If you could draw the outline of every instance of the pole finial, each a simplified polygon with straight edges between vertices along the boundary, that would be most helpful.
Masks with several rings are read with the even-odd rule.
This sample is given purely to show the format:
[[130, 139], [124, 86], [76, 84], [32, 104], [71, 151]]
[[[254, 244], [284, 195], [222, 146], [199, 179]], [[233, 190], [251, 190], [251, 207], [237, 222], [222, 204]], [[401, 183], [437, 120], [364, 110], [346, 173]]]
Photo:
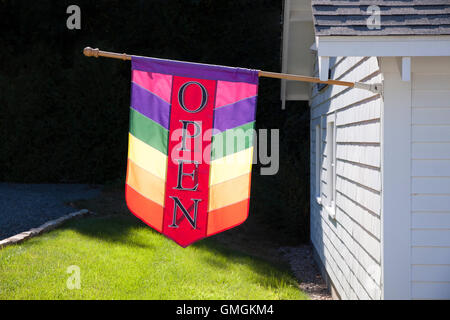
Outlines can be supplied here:
[[85, 47], [87, 48], [84, 48], [83, 52], [85, 56], [89, 57], [93, 57], [98, 58], [99, 54], [99, 50], [100, 51], [97, 47], [97, 49], [94, 49], [90, 47]]

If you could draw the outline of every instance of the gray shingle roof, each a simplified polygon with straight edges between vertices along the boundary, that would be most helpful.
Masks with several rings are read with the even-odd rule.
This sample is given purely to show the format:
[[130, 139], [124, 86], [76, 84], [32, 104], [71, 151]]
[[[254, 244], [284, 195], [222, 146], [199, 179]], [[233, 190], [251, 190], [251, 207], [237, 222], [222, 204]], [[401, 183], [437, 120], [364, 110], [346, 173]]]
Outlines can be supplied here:
[[[365, 35], [450, 35], [450, 0], [337, 0], [312, 0], [312, 8], [316, 35], [334, 35], [338, 36]], [[370, 5], [377, 5], [380, 9], [380, 13], [381, 23], [379, 28], [374, 28], [370, 29], [367, 25], [367, 20], [370, 15], [367, 10]]]

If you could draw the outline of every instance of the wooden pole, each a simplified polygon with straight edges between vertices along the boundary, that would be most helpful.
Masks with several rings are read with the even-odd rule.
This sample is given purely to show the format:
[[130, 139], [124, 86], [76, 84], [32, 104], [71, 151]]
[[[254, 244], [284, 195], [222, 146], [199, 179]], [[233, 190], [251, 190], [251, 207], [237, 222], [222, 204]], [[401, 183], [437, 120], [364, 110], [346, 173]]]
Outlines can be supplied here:
[[[348, 82], [347, 81], [331, 80], [323, 81], [318, 78], [315, 78], [306, 76], [290, 74], [270, 72], [266, 71], [258, 71], [259, 77], [264, 77], [289, 80], [296, 81], [308, 82], [313, 83], [319, 83], [344, 86], [352, 88], [354, 87], [369, 90], [376, 93], [381, 93], [381, 84], [372, 84]], [[132, 59], [132, 56], [124, 53], [122, 54], [112, 52], [102, 51], [98, 49], [93, 49], [87, 46], [83, 51], [84, 55], [88, 57], [104, 57], [118, 59], [126, 61]]]
[[263, 71], [259, 71], [259, 77], [265, 77], [281, 79], [282, 79], [305, 82], [318, 83], [330, 84], [334, 85], [338, 85], [350, 87], [354, 87], [354, 83], [353, 82], [349, 82], [336, 80], [331, 80], [323, 81], [318, 78], [316, 78], [305, 76], [289, 74]]

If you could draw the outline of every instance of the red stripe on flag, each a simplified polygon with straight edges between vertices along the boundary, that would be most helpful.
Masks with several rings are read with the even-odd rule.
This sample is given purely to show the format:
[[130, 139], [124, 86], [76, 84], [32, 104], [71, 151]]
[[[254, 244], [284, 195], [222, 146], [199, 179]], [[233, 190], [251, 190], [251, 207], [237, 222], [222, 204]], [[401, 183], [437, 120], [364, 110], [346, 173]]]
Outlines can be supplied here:
[[126, 202], [130, 211], [138, 218], [159, 232], [162, 232], [163, 212], [163, 207], [141, 195], [127, 184], [125, 192]]
[[241, 224], [246, 220], [248, 216], [249, 204], [250, 198], [245, 200], [210, 212], [209, 211], [207, 236], [210, 236], [237, 226]]

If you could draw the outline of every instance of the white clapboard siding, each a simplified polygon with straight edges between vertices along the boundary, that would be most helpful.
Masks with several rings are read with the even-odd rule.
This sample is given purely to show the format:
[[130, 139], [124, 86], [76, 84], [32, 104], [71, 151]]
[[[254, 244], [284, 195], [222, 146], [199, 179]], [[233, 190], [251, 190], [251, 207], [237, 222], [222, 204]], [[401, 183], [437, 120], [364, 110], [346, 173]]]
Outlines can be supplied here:
[[[321, 165], [320, 176], [322, 203], [327, 204], [330, 194], [327, 167], [330, 160], [326, 156], [331, 145], [327, 140], [327, 120], [335, 120], [336, 192], [335, 196], [336, 212], [335, 219], [331, 219], [326, 209], [317, 203], [315, 196], [315, 186], [311, 185], [311, 240], [329, 276], [342, 299], [381, 299], [381, 224], [380, 220], [381, 196], [381, 131], [380, 122], [382, 102], [380, 96], [369, 91], [338, 86], [328, 86], [319, 92], [314, 84], [311, 89], [310, 105], [311, 109], [311, 159], [315, 162], [311, 166], [311, 181], [316, 181], [316, 165]], [[346, 81], [363, 81], [369, 83], [382, 82], [377, 59], [373, 57], [330, 57], [331, 78]], [[321, 123], [321, 164], [316, 163], [316, 126]]]
[[419, 282], [413, 281], [412, 286], [412, 295], [413, 299], [447, 299], [450, 295], [450, 282]]
[[[450, 101], [450, 91], [442, 90], [438, 90], [434, 89], [428, 90], [421, 89], [416, 87], [417, 88], [412, 90], [412, 107], [415, 108], [422, 113], [424, 110], [428, 110], [432, 111], [429, 118], [426, 116], [424, 120], [431, 119], [435, 120], [435, 116], [439, 113], [441, 108], [448, 109], [448, 101]], [[418, 74], [415, 78], [420, 77]], [[445, 118], [441, 120], [449, 120]]]
[[380, 141], [380, 124], [378, 120], [377, 122], [360, 124], [351, 125], [345, 126], [339, 126], [339, 130], [337, 130], [337, 136], [336, 141], [339, 143], [343, 143], [347, 142], [354, 143], [376, 143]]
[[[419, 193], [426, 194], [450, 194], [450, 177], [436, 176], [438, 177], [412, 177], [412, 193], [415, 194]], [[449, 210], [450, 212], [450, 207]]]
[[[360, 204], [353, 200], [338, 192], [336, 196], [336, 201], [337, 205], [343, 212], [347, 214], [349, 218], [355, 221], [359, 226], [364, 226], [369, 233], [373, 235], [377, 240], [380, 239], [380, 217], [364, 208]], [[375, 254], [379, 254], [378, 252]]]
[[[420, 76], [420, 78], [415, 76], [414, 82], [419, 83], [418, 80], [421, 78], [426, 77], [426, 79], [432, 79], [438, 75], [437, 81], [432, 84], [429, 84], [429, 88], [433, 88], [434, 84], [439, 85], [443, 80], [448, 82], [448, 80], [450, 77], [450, 67], [449, 58], [445, 56], [441, 56], [439, 57], [414, 57], [411, 65], [411, 69], [412, 73]], [[413, 88], [417, 89], [416, 84], [412, 82]]]
[[435, 142], [437, 143], [423, 142], [412, 142], [412, 159], [424, 159], [435, 160], [450, 159], [450, 143], [443, 143]]
[[[359, 143], [355, 142], [347, 143], [340, 141], [338, 141], [336, 148], [336, 156], [338, 160], [341, 160], [379, 168], [380, 166], [380, 145], [377, 143], [373, 144]], [[366, 126], [364, 126], [359, 129], [365, 132], [365, 129], [371, 130]], [[349, 138], [345, 141], [353, 141], [358, 140]], [[342, 132], [339, 127], [338, 128], [338, 132]], [[344, 135], [343, 133], [340, 135]], [[378, 128], [379, 131], [379, 125]]]
[[412, 246], [435, 246], [450, 247], [450, 229], [412, 229]]
[[415, 265], [448, 265], [450, 257], [450, 247], [412, 247], [412, 264]]
[[441, 57], [437, 58], [414, 58], [412, 62], [413, 67], [412, 80], [412, 126], [411, 130], [412, 140], [411, 148], [412, 180], [411, 191], [412, 195], [411, 208], [411, 243], [412, 247], [411, 274], [412, 280], [411, 289], [412, 299], [450, 299], [450, 78], [450, 57]]
[[361, 206], [377, 215], [380, 215], [381, 201], [381, 195], [377, 192], [366, 188], [351, 181], [338, 176], [336, 179], [336, 184], [337, 192], [341, 193], [351, 199], [360, 204]]
[[[428, 107], [430, 108], [418, 107], [413, 107], [412, 114], [412, 123], [415, 124], [441, 125], [450, 125], [450, 108], [436, 108]], [[450, 94], [448, 97], [448, 101], [450, 101]]]
[[[357, 89], [352, 89], [342, 86], [328, 86], [316, 95], [311, 102], [311, 113], [313, 118], [326, 113], [332, 112], [336, 110], [361, 103], [368, 100], [373, 99], [377, 95], [367, 90]], [[365, 78], [358, 79], [361, 72], [360, 68], [356, 68], [339, 80], [346, 81], [361, 81]], [[372, 82], [381, 82], [381, 76], [376, 73], [368, 80]], [[347, 94], [351, 91], [351, 94]]]
[[[346, 299], [350, 291], [348, 283], [339, 267], [335, 262], [326, 245], [324, 241], [324, 237], [326, 237], [319, 212], [320, 212], [320, 208], [316, 207], [316, 206], [312, 200], [311, 219], [311, 240], [322, 262], [322, 263], [326, 270], [341, 298]], [[335, 253], [333, 249], [334, 255]]]
[[[327, 113], [336, 111], [340, 109], [342, 105], [348, 106], [351, 105], [356, 105], [365, 101], [379, 96], [374, 94], [369, 91], [361, 89], [352, 89], [344, 87], [346, 89], [341, 89], [339, 93], [333, 96], [329, 97], [319, 104], [312, 106], [311, 112], [311, 116], [314, 118]], [[378, 82], [381, 80], [378, 76], [371, 79], [372, 82]], [[335, 94], [329, 90], [325, 89], [324, 95], [325, 93]], [[352, 91], [350, 95], [348, 91]], [[321, 93], [318, 97], [322, 97]], [[349, 82], [349, 79], [345, 80]], [[354, 93], [352, 92], [357, 91]]]
[[336, 115], [336, 125], [338, 126], [372, 120], [375, 119], [380, 119], [380, 115], [379, 100], [373, 98], [368, 100], [365, 100], [350, 107], [343, 109], [339, 110]]
[[[352, 275], [352, 277], [347, 277], [348, 285], [344, 283], [344, 287], [347, 287], [347, 295], [352, 295], [352, 292], [361, 298], [365, 299], [369, 297], [375, 299], [379, 299], [379, 290], [372, 290], [378, 286], [380, 279], [375, 276], [380, 274], [380, 266], [366, 251], [361, 245], [354, 240], [354, 234], [358, 234], [358, 230], [351, 231], [353, 236], [345, 229], [350, 227], [337, 222], [335, 224], [331, 223], [323, 210], [317, 213], [320, 217], [320, 230], [323, 230], [324, 237], [323, 240], [323, 245], [330, 251], [334, 261], [338, 264], [340, 269], [344, 275]], [[343, 224], [347, 224], [344, 218], [345, 214], [336, 220], [343, 221]], [[340, 212], [338, 209], [337, 216], [340, 216]]]
[[[418, 92], [425, 93], [425, 94], [432, 91], [445, 92], [450, 92], [450, 78], [449, 74], [424, 73], [423, 70], [420, 72], [416, 70], [412, 70], [416, 74], [413, 81], [412, 85], [412, 89], [414, 92], [414, 96], [418, 97]], [[428, 103], [425, 104], [428, 106]]]
[[434, 177], [432, 176], [439, 177], [450, 177], [450, 160], [444, 159], [446, 160], [416, 160], [412, 159], [412, 176], [415, 177], [420, 177], [420, 176], [424, 177], [429, 176]]
[[445, 281], [450, 283], [450, 265], [413, 265], [412, 270], [412, 275], [415, 281], [424, 281], [441, 282]]
[[412, 125], [412, 142], [434, 142], [436, 143], [441, 142], [445, 142], [450, 143], [450, 125], [436, 125], [430, 124], [432, 125]]
[[429, 194], [413, 194], [412, 201], [412, 211], [450, 211], [450, 194], [427, 195]]
[[370, 167], [363, 164], [357, 161], [351, 161], [340, 159], [338, 159], [337, 163], [336, 172], [340, 177], [346, 178], [355, 182], [361, 185], [364, 185], [373, 190], [381, 191], [381, 174], [379, 168]]
[[[339, 234], [340, 238], [345, 245], [345, 250], [359, 246], [376, 262], [380, 262], [380, 243], [377, 238], [365, 229], [364, 229], [357, 223], [355, 223], [355, 220], [351, 219], [349, 214], [338, 207], [336, 214], [339, 225], [343, 230]], [[357, 243], [354, 242], [354, 237], [361, 240]], [[345, 236], [350, 236], [347, 243]], [[358, 261], [361, 266], [363, 265], [362, 261]]]
[[450, 229], [450, 212], [412, 212], [412, 229]]

